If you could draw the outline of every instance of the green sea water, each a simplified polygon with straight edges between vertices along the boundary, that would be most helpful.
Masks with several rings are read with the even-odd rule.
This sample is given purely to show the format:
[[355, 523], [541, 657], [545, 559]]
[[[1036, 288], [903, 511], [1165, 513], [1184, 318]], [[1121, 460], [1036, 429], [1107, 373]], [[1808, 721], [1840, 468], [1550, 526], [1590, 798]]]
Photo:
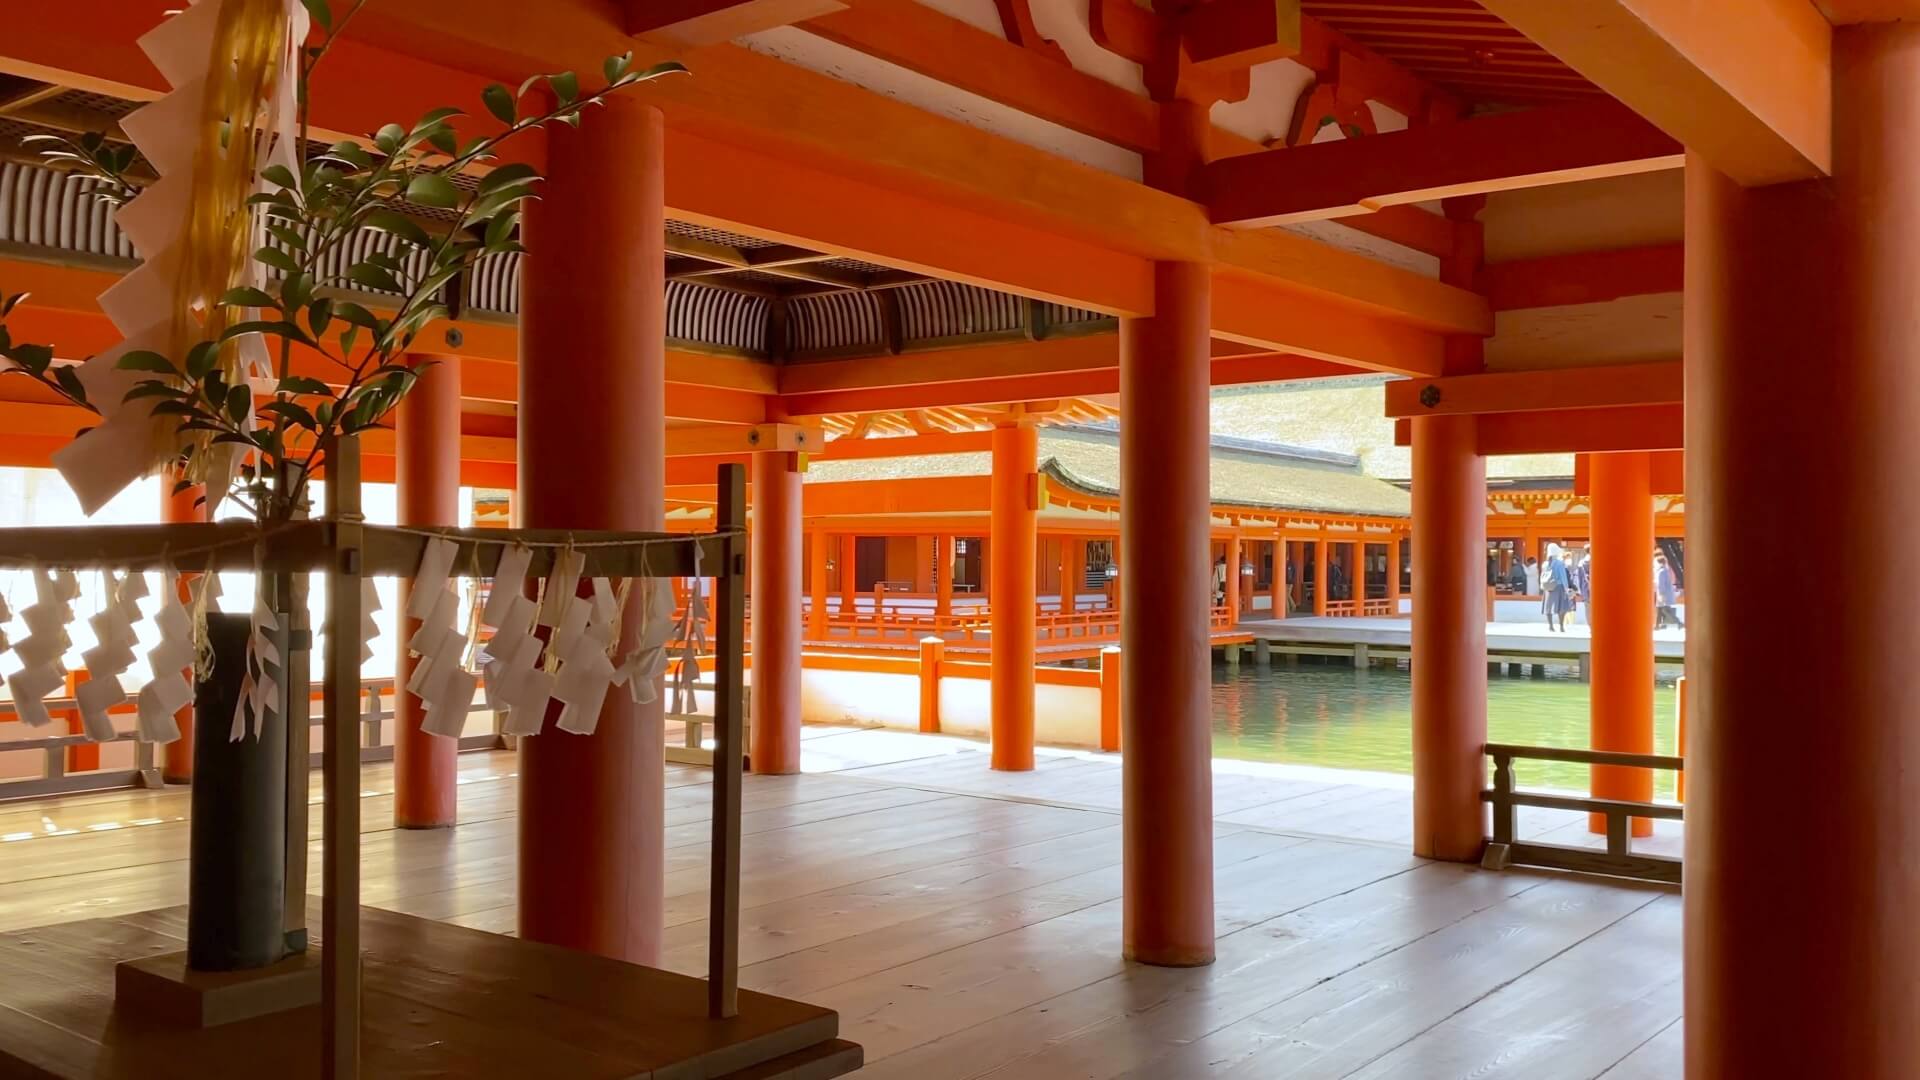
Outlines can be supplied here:
[[[1398, 773], [1411, 771], [1411, 674], [1405, 669], [1379, 666], [1366, 668], [1304, 662], [1296, 666], [1276, 665], [1267, 670], [1245, 661], [1237, 670], [1216, 663], [1211, 693], [1216, 757]], [[1589, 689], [1569, 669], [1549, 666], [1547, 678], [1489, 676], [1489, 741], [1534, 746], [1585, 748], [1589, 745]], [[1586, 790], [1587, 767], [1550, 761], [1517, 763], [1517, 781], [1523, 786]], [[1672, 754], [1675, 746], [1675, 690], [1672, 676], [1663, 676], [1656, 684], [1654, 699], [1655, 753]], [[1656, 794], [1663, 799], [1673, 797], [1673, 773], [1655, 772]]]

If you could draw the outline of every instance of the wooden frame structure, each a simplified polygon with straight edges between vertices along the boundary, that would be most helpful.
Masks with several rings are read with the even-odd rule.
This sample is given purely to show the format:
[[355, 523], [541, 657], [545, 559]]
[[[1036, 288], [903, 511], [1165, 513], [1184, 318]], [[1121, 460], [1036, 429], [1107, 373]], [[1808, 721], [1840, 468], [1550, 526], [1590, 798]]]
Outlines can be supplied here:
[[[252, 569], [295, 576], [319, 571], [327, 574], [329, 647], [323, 674], [323, 754], [321, 1024], [322, 1075], [331, 1080], [350, 1080], [361, 1075], [361, 963], [359, 931], [360, 664], [361, 580], [369, 576], [411, 576], [429, 541], [438, 538], [456, 543], [455, 576], [488, 577], [508, 548], [523, 544], [534, 549], [528, 576], [545, 577], [560, 550], [573, 549], [583, 556], [582, 577], [622, 578], [712, 576], [716, 581], [715, 761], [707, 1012], [718, 1021], [738, 1013], [738, 924], [743, 712], [744, 582], [746, 558], [744, 469], [734, 464], [720, 465], [716, 531], [694, 535], [560, 530], [412, 529], [366, 525], [361, 515], [358, 442], [346, 436], [329, 449], [326, 517], [260, 526], [247, 522], [0, 530], [0, 567], [46, 566], [143, 571], [164, 568], [183, 555], [205, 555], [208, 571]], [[298, 798], [289, 797], [289, 829], [299, 840], [287, 849], [290, 893], [300, 884], [286, 915], [304, 927], [306, 842], [306, 740], [289, 741], [289, 765], [303, 780]], [[292, 648], [310, 650], [310, 638]], [[296, 700], [308, 695], [290, 686]]]
[[[1670, 770], [1681, 774], [1686, 766], [1682, 757], [1572, 749], [1489, 744], [1484, 749], [1493, 766], [1493, 786], [1482, 795], [1492, 809], [1492, 832], [1481, 865], [1496, 870], [1521, 865], [1634, 878], [1676, 885], [1682, 884], [1682, 859], [1631, 852], [1632, 819], [1683, 820], [1684, 811], [1681, 805], [1595, 798], [1524, 791], [1516, 787], [1513, 770], [1515, 760], [1559, 761], [1606, 767]], [[1520, 841], [1516, 834], [1516, 816], [1519, 807], [1583, 811], [1605, 817], [1607, 846], [1604, 852], [1576, 846]]]

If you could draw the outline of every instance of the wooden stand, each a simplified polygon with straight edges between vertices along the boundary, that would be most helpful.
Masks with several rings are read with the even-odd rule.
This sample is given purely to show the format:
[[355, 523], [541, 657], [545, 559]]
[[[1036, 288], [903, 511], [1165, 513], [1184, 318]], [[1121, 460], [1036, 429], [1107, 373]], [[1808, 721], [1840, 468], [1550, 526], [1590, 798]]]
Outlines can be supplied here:
[[201, 972], [189, 968], [185, 950], [150, 957], [120, 961], [114, 969], [114, 1001], [119, 1010], [182, 1027], [209, 1028], [321, 1002], [321, 961], [317, 950], [307, 949], [264, 968], [226, 972]]

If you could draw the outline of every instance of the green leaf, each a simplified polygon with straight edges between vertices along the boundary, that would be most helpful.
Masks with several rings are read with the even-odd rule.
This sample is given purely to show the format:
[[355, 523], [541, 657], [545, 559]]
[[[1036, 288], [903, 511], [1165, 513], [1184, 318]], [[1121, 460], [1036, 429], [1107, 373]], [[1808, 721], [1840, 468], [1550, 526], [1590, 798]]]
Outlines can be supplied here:
[[278, 381], [275, 393], [288, 394], [329, 394], [331, 390], [326, 383], [312, 377], [297, 375], [290, 375]]
[[12, 311], [16, 305], [25, 300], [31, 294], [24, 292], [0, 299], [0, 318], [6, 317]]
[[629, 72], [633, 58], [633, 52], [629, 51], [621, 55], [608, 57], [603, 63], [603, 75], [609, 84], [615, 83]]
[[503, 165], [494, 169], [481, 179], [477, 188], [478, 193], [484, 196], [499, 191], [514, 188], [523, 187], [541, 179], [539, 172], [532, 164], [520, 162]]
[[405, 199], [421, 206], [444, 209], [451, 208], [458, 204], [460, 197], [458, 189], [446, 177], [436, 173], [421, 173], [413, 177], [406, 188]]
[[510, 239], [521, 218], [518, 212], [509, 211], [494, 216], [488, 223], [485, 235], [485, 246], [489, 249], [496, 249]]
[[277, 400], [263, 404], [260, 409], [261, 413], [275, 414], [283, 417], [289, 423], [312, 430], [318, 427], [314, 417], [306, 408], [294, 402], [281, 400]]
[[256, 260], [268, 266], [281, 270], [286, 273], [291, 274], [298, 272], [298, 266], [294, 259], [287, 253], [277, 248], [269, 246], [262, 246], [253, 254]]
[[516, 103], [513, 94], [500, 84], [491, 84], [482, 91], [483, 102], [491, 114], [505, 124], [510, 125], [515, 124], [517, 117]]
[[123, 401], [130, 401], [148, 397], [183, 398], [187, 391], [158, 380], [142, 380], [124, 394]]
[[267, 226], [267, 232], [282, 242], [290, 251], [305, 251], [307, 247], [307, 240], [299, 231], [287, 225], [274, 223]]
[[242, 424], [253, 409], [253, 399], [250, 387], [244, 384], [229, 387], [224, 406], [227, 416], [236, 425]]
[[636, 82], [642, 82], [651, 81], [667, 75], [688, 73], [688, 69], [680, 63], [669, 61], [654, 65], [635, 75], [629, 76], [627, 81]]
[[263, 169], [261, 174], [263, 178], [283, 189], [298, 189], [298, 184], [292, 172], [286, 166], [279, 164], [272, 164]]
[[367, 216], [365, 223], [367, 227], [392, 234], [416, 246], [425, 247], [432, 245], [431, 239], [419, 222], [393, 210], [383, 208], [375, 210]]
[[115, 366], [118, 370], [131, 371], [147, 371], [179, 377], [180, 373], [165, 357], [156, 352], [145, 350], [131, 350], [121, 356]]
[[419, 134], [434, 126], [443, 124], [447, 120], [453, 117], [465, 115], [464, 111], [458, 108], [450, 107], [443, 107], [432, 110], [421, 117], [414, 127], [414, 133]]
[[238, 433], [228, 432], [222, 432], [217, 434], [210, 440], [210, 444], [232, 443], [252, 447], [258, 445], [252, 437]]
[[152, 415], [174, 415], [186, 417], [199, 415], [198, 410], [194, 403], [184, 400], [175, 399], [159, 401], [151, 407]]
[[338, 159], [358, 169], [370, 168], [374, 160], [363, 147], [354, 142], [344, 140], [334, 144], [329, 150], [327, 156]]
[[330, 324], [333, 316], [331, 299], [321, 298], [310, 305], [307, 312], [308, 323], [316, 339], [323, 335]]
[[342, 332], [340, 336], [340, 346], [342, 355], [350, 358], [353, 354], [361, 327], [354, 325]]
[[307, 335], [293, 322], [282, 320], [245, 321], [229, 327], [222, 333], [220, 340], [224, 341], [255, 333], [287, 338], [304, 343], [308, 343]]
[[288, 312], [296, 311], [311, 299], [313, 288], [313, 276], [305, 272], [288, 274], [283, 280], [280, 291], [280, 308]]
[[81, 404], [87, 404], [87, 390], [79, 379], [76, 366], [64, 365], [53, 369], [53, 377], [61, 389], [68, 397]]
[[407, 136], [407, 130], [397, 123], [390, 123], [385, 125], [375, 134], [374, 139], [376, 146], [385, 154], [392, 155], [400, 149], [403, 141]]
[[382, 322], [362, 305], [349, 301], [343, 301], [335, 305], [335, 316], [355, 326], [377, 331], [382, 327]]
[[188, 379], [196, 382], [205, 378], [217, 361], [219, 353], [219, 343], [210, 341], [198, 343], [190, 349], [186, 359], [185, 370]]
[[548, 75], [548, 83], [562, 106], [572, 105], [578, 96], [578, 77], [571, 71]]
[[277, 307], [277, 300], [261, 289], [249, 287], [240, 287], [229, 290], [220, 300], [221, 306], [238, 307]]
[[443, 125], [432, 128], [425, 135], [426, 140], [437, 150], [449, 156], [456, 156], [458, 151], [457, 136], [452, 128]]
[[372, 290], [401, 293], [406, 290], [391, 271], [368, 262], [362, 262], [350, 268], [347, 275], [349, 281]]
[[308, 12], [314, 24], [318, 26], [322, 31], [330, 31], [332, 26], [332, 19], [327, 0], [302, 0], [304, 6]]
[[8, 355], [23, 368], [37, 376], [43, 374], [51, 364], [53, 359], [53, 350], [50, 346], [35, 344], [24, 344], [14, 347]]

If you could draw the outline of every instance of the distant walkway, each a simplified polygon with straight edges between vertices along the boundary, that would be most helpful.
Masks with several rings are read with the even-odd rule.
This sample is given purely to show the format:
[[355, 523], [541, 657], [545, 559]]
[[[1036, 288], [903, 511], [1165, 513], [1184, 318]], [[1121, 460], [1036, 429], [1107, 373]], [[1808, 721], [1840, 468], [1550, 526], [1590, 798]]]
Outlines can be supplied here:
[[[1410, 618], [1364, 617], [1306, 617], [1281, 620], [1263, 619], [1242, 620], [1236, 629], [1252, 634], [1256, 640], [1312, 646], [1344, 647], [1337, 651], [1350, 651], [1355, 644], [1368, 646], [1374, 656], [1404, 654], [1411, 648], [1412, 622]], [[1551, 632], [1543, 620], [1536, 622], [1489, 622], [1487, 626], [1489, 660], [1497, 661], [1512, 658], [1514, 662], [1527, 662], [1535, 658], [1575, 662], [1591, 653], [1591, 630], [1585, 624], [1571, 625], [1563, 632]], [[1655, 630], [1651, 643], [1657, 660], [1666, 664], [1682, 664], [1685, 654], [1685, 633], [1684, 629]]]

